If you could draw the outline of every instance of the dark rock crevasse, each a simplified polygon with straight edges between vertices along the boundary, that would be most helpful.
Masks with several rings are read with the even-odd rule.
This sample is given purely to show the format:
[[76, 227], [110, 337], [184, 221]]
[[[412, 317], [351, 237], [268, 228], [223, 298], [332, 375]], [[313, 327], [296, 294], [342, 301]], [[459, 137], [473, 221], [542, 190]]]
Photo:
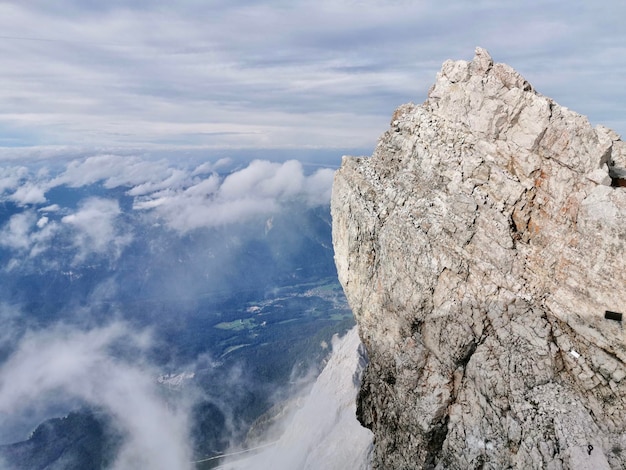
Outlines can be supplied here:
[[609, 469], [626, 467], [626, 344], [621, 322], [605, 318], [605, 312], [626, 312], [626, 189], [615, 183], [626, 176], [626, 144], [612, 131], [600, 126], [593, 128], [584, 117], [537, 93], [521, 75], [507, 65], [496, 63], [479, 47], [473, 61], [446, 61], [423, 105], [406, 104], [395, 110], [389, 130], [381, 138], [371, 158], [346, 157], [336, 175], [332, 197], [333, 239], [339, 276], [358, 323], [360, 335], [370, 359], [358, 400], [358, 419], [375, 433], [374, 468], [396, 469], [549, 468]]

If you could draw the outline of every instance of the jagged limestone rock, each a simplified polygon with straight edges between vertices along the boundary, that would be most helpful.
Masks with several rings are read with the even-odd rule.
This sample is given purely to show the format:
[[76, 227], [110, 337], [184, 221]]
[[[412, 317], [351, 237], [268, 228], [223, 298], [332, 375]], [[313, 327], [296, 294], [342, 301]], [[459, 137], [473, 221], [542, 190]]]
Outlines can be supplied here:
[[424, 105], [403, 104], [393, 115], [391, 127], [381, 138], [371, 158], [346, 157], [336, 175], [332, 197], [333, 237], [339, 276], [353, 310], [370, 359], [358, 400], [359, 420], [375, 433], [374, 468], [397, 469], [432, 468], [442, 469], [502, 468], [593, 469], [624, 468], [626, 462], [626, 346], [622, 322], [605, 318], [606, 310], [626, 314], [626, 188], [617, 187], [626, 173], [626, 146], [614, 132], [602, 127], [593, 128], [586, 118], [537, 93], [521, 75], [507, 65], [495, 63], [486, 51], [477, 48], [473, 61], [445, 62]]

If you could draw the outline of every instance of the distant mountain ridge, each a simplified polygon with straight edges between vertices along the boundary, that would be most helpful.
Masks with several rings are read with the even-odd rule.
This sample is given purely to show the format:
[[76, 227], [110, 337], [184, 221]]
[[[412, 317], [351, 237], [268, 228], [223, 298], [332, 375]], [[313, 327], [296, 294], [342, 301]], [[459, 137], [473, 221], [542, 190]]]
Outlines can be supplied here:
[[493, 61], [485, 50], [478, 48], [472, 61], [445, 61], [423, 105], [406, 104], [395, 110], [389, 130], [382, 136], [371, 158], [345, 158], [335, 177], [332, 200], [333, 236], [337, 269], [370, 359], [358, 400], [359, 420], [375, 434], [374, 469], [576, 468], [581, 469], [625, 468], [626, 462], [626, 345], [621, 319], [626, 310], [626, 192], [622, 187], [626, 173], [626, 145], [611, 129], [591, 126], [586, 118], [541, 95], [513, 68]]

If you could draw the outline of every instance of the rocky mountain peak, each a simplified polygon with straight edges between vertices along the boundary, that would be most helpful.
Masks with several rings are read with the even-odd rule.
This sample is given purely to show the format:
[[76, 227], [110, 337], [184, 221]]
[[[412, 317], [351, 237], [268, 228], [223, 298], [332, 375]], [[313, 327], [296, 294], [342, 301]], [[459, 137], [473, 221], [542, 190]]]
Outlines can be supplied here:
[[626, 145], [615, 132], [601, 126], [593, 128], [586, 118], [541, 95], [511, 66], [494, 62], [486, 50], [478, 48], [472, 61], [445, 61], [423, 105], [405, 104], [394, 112], [390, 128], [381, 138], [371, 158], [346, 157], [335, 178], [332, 201], [333, 239], [339, 276], [357, 320], [361, 337], [370, 357], [358, 401], [359, 418], [375, 435], [374, 468], [622, 468], [626, 463], [626, 348], [622, 319], [626, 305]]

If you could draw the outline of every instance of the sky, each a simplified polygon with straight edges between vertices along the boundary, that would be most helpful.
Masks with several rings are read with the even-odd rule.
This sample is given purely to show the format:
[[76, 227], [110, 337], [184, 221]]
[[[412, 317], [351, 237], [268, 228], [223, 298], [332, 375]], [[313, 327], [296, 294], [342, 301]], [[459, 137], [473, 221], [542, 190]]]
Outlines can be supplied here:
[[128, 155], [174, 154], [195, 151], [217, 154], [224, 149], [275, 149], [294, 154], [305, 149], [372, 150], [395, 108], [404, 102], [423, 102], [441, 64], [447, 59], [471, 59], [476, 45], [487, 49], [496, 61], [510, 64], [529, 80], [538, 91], [565, 106], [588, 116], [593, 124], [602, 123], [622, 134], [626, 133], [624, 76], [626, 72], [626, 3], [620, 0], [598, 2], [535, 0], [525, 2], [477, 1], [343, 0], [187, 0], [171, 1], [22, 0], [0, 2], [0, 160], [105, 153]]

